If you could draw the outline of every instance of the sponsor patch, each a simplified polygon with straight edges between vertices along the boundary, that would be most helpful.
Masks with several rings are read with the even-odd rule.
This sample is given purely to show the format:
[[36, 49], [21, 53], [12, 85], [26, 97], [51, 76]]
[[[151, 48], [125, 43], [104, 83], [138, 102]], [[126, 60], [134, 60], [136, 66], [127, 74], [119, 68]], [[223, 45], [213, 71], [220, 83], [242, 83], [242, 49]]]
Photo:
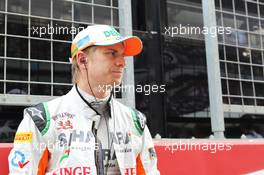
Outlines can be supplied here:
[[63, 160], [68, 158], [70, 153], [70, 149], [66, 149], [68, 150], [65, 150], [63, 155], [61, 157], [59, 161], [60, 164]]
[[63, 129], [73, 129], [72, 118], [73, 120], [74, 115], [71, 114], [67, 112], [63, 112], [65, 113], [61, 113], [54, 116], [52, 116], [52, 118], [55, 122], [56, 124], [56, 128], [60, 130]]
[[15, 151], [14, 154], [13, 158], [11, 160], [11, 164], [12, 166], [21, 168], [21, 169], [25, 167], [29, 162], [29, 160], [26, 160], [25, 155], [25, 154], [20, 151]]
[[133, 120], [134, 125], [136, 129], [139, 133], [141, 135], [142, 135], [145, 127], [146, 121], [146, 119], [144, 115], [138, 111], [134, 109], [131, 109], [131, 112]]
[[152, 159], [156, 159], [157, 157], [155, 150], [152, 146], [151, 148], [148, 149], [149, 154], [149, 158]]
[[15, 136], [14, 142], [16, 143], [27, 142], [32, 142], [32, 132], [17, 132]]
[[48, 108], [46, 103], [41, 103], [36, 105], [32, 107], [30, 107], [25, 109], [25, 114], [26, 114], [30, 115], [35, 124], [41, 133], [42, 135], [46, 134], [49, 128], [50, 124], [50, 116]]
[[124, 172], [125, 175], [136, 175], [136, 169], [134, 168], [126, 168]]
[[83, 167], [79, 166], [81, 167], [66, 167], [60, 168], [54, 171], [53, 170], [53, 175], [67, 175], [65, 174], [70, 175], [88, 175], [92, 174], [91, 169], [91, 167]]
[[26, 109], [29, 114], [33, 117], [37, 117], [44, 121], [46, 120], [43, 118], [43, 112], [39, 109], [38, 108], [40, 107], [37, 106], [35, 107], [31, 107]]

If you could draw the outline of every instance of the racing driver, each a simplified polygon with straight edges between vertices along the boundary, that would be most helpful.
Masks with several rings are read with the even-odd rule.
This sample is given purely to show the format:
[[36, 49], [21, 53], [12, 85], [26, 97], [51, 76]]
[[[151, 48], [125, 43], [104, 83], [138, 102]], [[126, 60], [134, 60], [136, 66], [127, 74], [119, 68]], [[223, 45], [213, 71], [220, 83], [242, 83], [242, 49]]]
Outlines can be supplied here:
[[24, 117], [18, 128], [15, 136], [13, 148], [8, 158], [10, 175], [103, 175], [158, 175], [160, 174], [157, 168], [157, 159], [152, 139], [146, 123], [145, 115], [135, 109], [126, 106], [122, 104], [113, 97], [112, 89], [116, 86], [120, 85], [125, 65], [125, 57], [139, 54], [142, 50], [142, 41], [136, 36], [122, 37], [113, 27], [106, 25], [92, 25], [78, 33], [72, 42], [71, 47], [71, 55], [73, 87], [67, 94], [50, 101], [42, 103], [29, 107], [24, 110]]

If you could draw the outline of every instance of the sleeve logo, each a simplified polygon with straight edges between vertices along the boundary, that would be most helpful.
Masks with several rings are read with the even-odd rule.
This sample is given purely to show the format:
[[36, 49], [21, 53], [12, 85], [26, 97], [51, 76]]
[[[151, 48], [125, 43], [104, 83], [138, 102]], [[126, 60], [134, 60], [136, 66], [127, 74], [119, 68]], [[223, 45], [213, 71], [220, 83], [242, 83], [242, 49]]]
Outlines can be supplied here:
[[15, 136], [14, 142], [17, 143], [28, 142], [32, 142], [32, 132], [17, 132]]
[[25, 157], [24, 153], [23, 153], [19, 151], [15, 151], [14, 154], [14, 156], [11, 161], [12, 166], [23, 168], [29, 163], [29, 161], [25, 161]]
[[149, 158], [152, 160], [157, 158], [157, 156], [154, 148], [152, 147], [148, 149], [149, 154]]

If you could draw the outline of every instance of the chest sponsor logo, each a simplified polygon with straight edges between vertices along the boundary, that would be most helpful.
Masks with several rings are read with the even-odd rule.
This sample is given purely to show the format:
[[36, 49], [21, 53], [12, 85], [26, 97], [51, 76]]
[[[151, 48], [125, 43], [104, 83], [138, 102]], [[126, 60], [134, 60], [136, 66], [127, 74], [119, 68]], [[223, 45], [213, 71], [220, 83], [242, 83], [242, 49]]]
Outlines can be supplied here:
[[102, 149], [103, 153], [103, 158], [105, 161], [110, 160], [116, 160], [116, 155], [114, 151], [111, 152], [110, 149]]
[[19, 143], [24, 142], [32, 142], [32, 132], [17, 132], [15, 136], [14, 142], [18, 143], [21, 142]]
[[[66, 133], [61, 133], [58, 135], [59, 145], [62, 147], [71, 145], [71, 143], [89, 143], [91, 139], [95, 138], [94, 137], [93, 133], [90, 131], [85, 131], [87, 132], [80, 130], [73, 130], [67, 137]], [[120, 132], [116, 132], [115, 134], [112, 132], [110, 132], [110, 138], [114, 139], [113, 140], [113, 143], [120, 144], [128, 144], [131, 140], [131, 133], [129, 132], [124, 133]]]
[[63, 113], [61, 113], [54, 116], [52, 116], [52, 119], [55, 121], [56, 127], [58, 130], [65, 129], [73, 129], [72, 118], [73, 120], [74, 115], [67, 112]]
[[[60, 133], [58, 136], [59, 143], [58, 141], [58, 143], [60, 147], [66, 148], [74, 150], [79, 150], [84, 151], [91, 150], [93, 147], [90, 141], [95, 138], [94, 137], [93, 133], [90, 131], [86, 131], [76, 130], [72, 130], [72, 132], [67, 135], [65, 134], [67, 133]], [[78, 144], [80, 143], [86, 143], [84, 144]]]
[[121, 145], [119, 144], [128, 144], [131, 140], [131, 133], [129, 132], [124, 132], [126, 133], [120, 132], [115, 132], [117, 133], [110, 132], [110, 135], [113, 140], [113, 143]]
[[126, 168], [124, 174], [127, 175], [136, 175], [136, 171], [135, 168]]
[[24, 168], [29, 162], [29, 160], [26, 161], [25, 154], [20, 151], [15, 151], [14, 154], [13, 158], [11, 160], [11, 165], [15, 167]]
[[91, 168], [89, 167], [64, 167], [66, 168], [61, 168], [57, 170], [55, 172], [54, 171], [52, 175], [90, 175], [91, 173]]
[[70, 153], [70, 149], [66, 149], [64, 152], [64, 153], [61, 157], [59, 161], [60, 164], [63, 160], [68, 158]]
[[71, 146], [72, 143], [89, 143], [92, 138], [94, 138], [94, 136], [92, 132], [90, 131], [85, 132], [80, 130], [73, 130], [69, 135], [68, 137], [65, 133], [60, 133], [58, 137], [59, 143], [60, 146], [62, 147], [67, 146]]

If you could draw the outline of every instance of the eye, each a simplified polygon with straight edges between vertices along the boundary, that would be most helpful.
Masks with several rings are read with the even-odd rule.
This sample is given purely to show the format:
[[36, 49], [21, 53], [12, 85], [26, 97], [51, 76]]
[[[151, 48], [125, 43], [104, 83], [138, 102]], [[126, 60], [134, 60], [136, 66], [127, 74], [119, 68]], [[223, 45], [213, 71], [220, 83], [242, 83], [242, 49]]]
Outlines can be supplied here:
[[115, 56], [116, 54], [116, 52], [114, 51], [110, 51], [105, 53], [108, 55]]

